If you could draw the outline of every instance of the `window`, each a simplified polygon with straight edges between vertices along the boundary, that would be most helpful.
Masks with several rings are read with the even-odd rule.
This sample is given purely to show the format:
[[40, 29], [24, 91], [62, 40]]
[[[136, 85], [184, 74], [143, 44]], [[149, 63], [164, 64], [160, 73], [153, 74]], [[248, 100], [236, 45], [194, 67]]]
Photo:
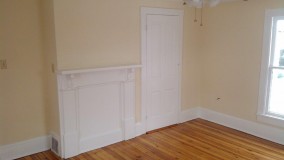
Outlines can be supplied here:
[[275, 125], [284, 126], [284, 8], [279, 10], [272, 10], [266, 11], [265, 28], [264, 35], [263, 50], [262, 63], [260, 84], [259, 105], [258, 120]]

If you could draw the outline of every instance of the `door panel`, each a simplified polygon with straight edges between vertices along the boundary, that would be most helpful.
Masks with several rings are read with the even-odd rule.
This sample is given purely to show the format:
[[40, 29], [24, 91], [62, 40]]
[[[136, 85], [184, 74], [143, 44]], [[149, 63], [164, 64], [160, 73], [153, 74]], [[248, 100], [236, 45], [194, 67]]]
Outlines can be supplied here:
[[147, 15], [147, 36], [146, 40], [147, 50], [146, 48], [147, 56], [147, 63], [146, 67], [147, 71], [147, 99], [148, 103], [147, 108], [147, 131], [163, 127], [177, 123], [178, 116], [179, 102], [179, 64], [180, 56], [179, 33], [179, 16], [155, 15]]

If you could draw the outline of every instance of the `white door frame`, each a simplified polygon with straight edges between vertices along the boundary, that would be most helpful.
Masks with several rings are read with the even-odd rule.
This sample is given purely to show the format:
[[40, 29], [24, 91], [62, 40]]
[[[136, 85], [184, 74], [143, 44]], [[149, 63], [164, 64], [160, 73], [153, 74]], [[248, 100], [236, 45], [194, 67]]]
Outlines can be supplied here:
[[179, 33], [180, 40], [179, 44], [180, 46], [179, 57], [179, 65], [178, 70], [179, 68], [178, 75], [179, 73], [178, 80], [178, 104], [179, 108], [178, 109], [179, 114], [177, 115], [180, 115], [181, 109], [181, 77], [182, 61], [183, 29], [183, 17], [184, 13], [183, 10], [174, 9], [152, 8], [145, 7], [141, 7], [141, 59], [142, 63], [141, 80], [141, 122], [139, 126], [136, 130], [140, 132], [141, 135], [147, 131], [146, 121], [147, 111], [146, 113], [147, 105], [147, 84], [147, 54], [146, 49], [147, 45], [147, 15], [164, 15], [175, 16], [179, 16], [179, 21], [181, 25], [180, 24]]

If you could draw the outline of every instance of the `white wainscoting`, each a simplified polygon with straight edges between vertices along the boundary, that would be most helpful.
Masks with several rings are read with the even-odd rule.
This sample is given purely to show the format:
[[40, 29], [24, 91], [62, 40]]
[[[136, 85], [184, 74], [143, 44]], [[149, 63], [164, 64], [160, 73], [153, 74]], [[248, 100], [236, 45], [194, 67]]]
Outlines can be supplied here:
[[85, 152], [127, 139], [133, 138], [136, 136], [135, 115], [135, 68], [140, 67], [141, 66], [121, 66], [119, 67], [104, 68], [96, 69], [74, 70], [62, 71], [58, 73], [58, 81], [60, 108], [61, 138], [61, 153], [63, 158], [68, 158], [79, 154]]

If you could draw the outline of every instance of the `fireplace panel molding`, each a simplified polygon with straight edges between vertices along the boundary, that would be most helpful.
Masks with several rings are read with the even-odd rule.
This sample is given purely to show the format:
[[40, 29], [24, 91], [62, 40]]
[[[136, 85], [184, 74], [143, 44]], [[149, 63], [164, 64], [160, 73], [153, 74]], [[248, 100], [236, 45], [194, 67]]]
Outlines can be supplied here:
[[139, 65], [132, 66], [124, 66], [105, 68], [74, 70], [66, 70], [58, 72], [57, 76], [58, 82], [59, 107], [60, 113], [60, 128], [61, 132], [60, 136], [61, 156], [64, 158], [69, 158], [85, 152], [124, 140], [130, 139], [136, 137], [135, 124], [135, 69], [142, 67]]

